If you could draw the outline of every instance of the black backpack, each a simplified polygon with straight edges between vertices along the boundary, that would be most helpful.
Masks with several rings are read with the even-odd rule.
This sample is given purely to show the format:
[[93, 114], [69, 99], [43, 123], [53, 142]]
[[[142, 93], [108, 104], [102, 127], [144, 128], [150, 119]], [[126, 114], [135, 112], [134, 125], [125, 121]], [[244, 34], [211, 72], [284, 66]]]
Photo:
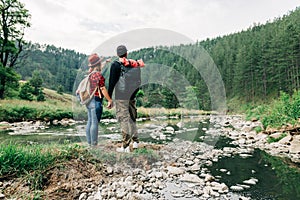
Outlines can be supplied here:
[[117, 61], [120, 65], [121, 69], [121, 71], [118, 83], [117, 83], [116, 87], [118, 91], [119, 92], [123, 94], [123, 96], [126, 95], [127, 97], [131, 97], [131, 96], [134, 92], [138, 90], [141, 85], [141, 71], [140, 67], [138, 67], [124, 66], [121, 62]]

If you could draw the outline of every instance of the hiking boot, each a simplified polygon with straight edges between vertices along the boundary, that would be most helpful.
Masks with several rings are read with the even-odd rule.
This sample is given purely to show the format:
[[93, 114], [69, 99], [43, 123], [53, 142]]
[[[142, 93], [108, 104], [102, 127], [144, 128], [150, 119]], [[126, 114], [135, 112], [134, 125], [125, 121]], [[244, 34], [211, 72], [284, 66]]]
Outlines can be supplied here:
[[137, 149], [138, 147], [138, 143], [137, 142], [133, 142], [133, 149]]
[[117, 148], [116, 151], [122, 153], [130, 153], [130, 151], [129, 146], [125, 148], [123, 147]]

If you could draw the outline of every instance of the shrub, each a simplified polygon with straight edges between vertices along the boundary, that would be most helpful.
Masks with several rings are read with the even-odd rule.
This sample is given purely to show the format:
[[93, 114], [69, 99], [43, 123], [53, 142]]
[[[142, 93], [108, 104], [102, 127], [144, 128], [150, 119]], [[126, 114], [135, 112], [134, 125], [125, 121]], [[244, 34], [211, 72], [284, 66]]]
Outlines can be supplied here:
[[258, 106], [258, 107], [251, 109], [250, 109], [246, 112], [247, 116], [248, 119], [254, 117], [260, 119], [264, 127], [264, 128], [271, 127], [280, 127], [288, 123], [291, 124], [296, 124], [300, 115], [300, 93], [299, 91], [295, 91], [293, 95], [291, 96], [283, 92], [280, 93], [280, 95], [279, 99], [275, 100], [270, 104]]

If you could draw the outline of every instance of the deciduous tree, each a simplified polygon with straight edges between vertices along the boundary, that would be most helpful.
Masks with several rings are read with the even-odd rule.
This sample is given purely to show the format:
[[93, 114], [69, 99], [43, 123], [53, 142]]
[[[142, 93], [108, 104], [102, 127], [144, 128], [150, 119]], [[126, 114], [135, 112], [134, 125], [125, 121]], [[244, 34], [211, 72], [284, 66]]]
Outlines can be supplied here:
[[6, 87], [11, 80], [7, 78], [7, 68], [11, 68], [15, 65], [20, 54], [23, 46], [25, 42], [23, 39], [24, 33], [24, 29], [30, 26], [29, 20], [30, 18], [29, 10], [25, 9], [25, 5], [18, 0], [0, 0], [0, 34], [0, 79], [0, 99], [4, 99], [5, 90], [8, 88]]

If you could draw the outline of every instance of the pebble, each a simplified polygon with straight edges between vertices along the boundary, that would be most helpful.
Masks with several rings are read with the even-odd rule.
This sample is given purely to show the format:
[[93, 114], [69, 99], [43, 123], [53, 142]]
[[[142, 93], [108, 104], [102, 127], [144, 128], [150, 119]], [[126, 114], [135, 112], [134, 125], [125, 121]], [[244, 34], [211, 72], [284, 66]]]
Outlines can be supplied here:
[[243, 181], [244, 184], [253, 185], [257, 185], [255, 184], [259, 181], [256, 179], [251, 179]]
[[227, 169], [220, 169], [219, 171], [224, 173], [228, 171]]
[[231, 186], [230, 189], [234, 191], [242, 191], [245, 189], [243, 187], [239, 186]]
[[87, 198], [87, 193], [83, 193], [79, 196], [79, 200], [83, 200]]
[[187, 182], [195, 183], [204, 184], [204, 180], [200, 178], [198, 178], [200, 177], [194, 174], [190, 174], [186, 173], [188, 174], [184, 174], [182, 178], [180, 178], [180, 181]]
[[186, 171], [184, 169], [176, 167], [168, 166], [167, 169], [169, 174], [179, 175], [184, 173]]

